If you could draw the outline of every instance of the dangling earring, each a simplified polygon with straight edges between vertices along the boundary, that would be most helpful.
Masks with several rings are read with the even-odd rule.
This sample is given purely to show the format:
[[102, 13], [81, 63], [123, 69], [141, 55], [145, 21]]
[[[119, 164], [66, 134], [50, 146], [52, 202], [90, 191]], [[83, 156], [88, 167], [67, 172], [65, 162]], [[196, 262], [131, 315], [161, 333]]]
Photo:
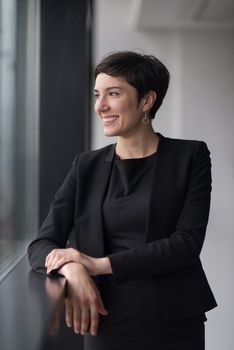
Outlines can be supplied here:
[[147, 113], [145, 110], [145, 114], [143, 118], [142, 119], [142, 123], [146, 125], [150, 124], [150, 120], [147, 115]]

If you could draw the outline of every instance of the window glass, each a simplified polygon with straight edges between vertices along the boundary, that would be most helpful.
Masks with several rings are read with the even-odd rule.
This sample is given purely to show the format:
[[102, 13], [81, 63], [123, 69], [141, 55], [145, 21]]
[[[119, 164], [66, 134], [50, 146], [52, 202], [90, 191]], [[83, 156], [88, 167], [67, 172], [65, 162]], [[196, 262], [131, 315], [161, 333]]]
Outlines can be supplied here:
[[37, 231], [37, 213], [38, 155], [38, 123], [39, 101], [39, 22], [40, 18], [39, 1], [35, 0], [0, 0], [0, 123], [0, 279], [4, 277], [25, 253], [27, 245]]

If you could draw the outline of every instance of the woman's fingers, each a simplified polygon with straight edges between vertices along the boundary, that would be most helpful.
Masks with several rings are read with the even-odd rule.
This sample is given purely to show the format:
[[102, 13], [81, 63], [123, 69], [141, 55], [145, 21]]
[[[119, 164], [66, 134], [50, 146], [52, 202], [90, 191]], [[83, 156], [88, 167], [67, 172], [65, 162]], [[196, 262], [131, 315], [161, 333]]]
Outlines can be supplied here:
[[105, 309], [100, 293], [98, 289], [97, 288], [98, 302], [98, 309], [97, 307], [98, 312], [105, 316], [108, 315], [108, 311]]
[[47, 273], [49, 273], [53, 270], [55, 269], [59, 269], [61, 267], [65, 264], [69, 262], [70, 262], [72, 261], [68, 258], [70, 257], [61, 257], [63, 258], [59, 258], [57, 261], [56, 257], [47, 268]]
[[48, 274], [51, 270], [60, 268], [60, 267], [66, 263], [73, 261], [79, 262], [79, 260], [80, 252], [73, 248], [66, 248], [64, 249], [53, 249], [47, 256], [45, 260], [45, 267], [47, 268], [47, 272]]
[[61, 251], [65, 249], [53, 249], [46, 257], [45, 262], [45, 266], [47, 266], [51, 264], [51, 261], [53, 261], [53, 259], [61, 255]]
[[48, 267], [50, 265], [51, 257], [52, 257], [51, 253], [47, 255], [45, 261], [45, 267]]
[[76, 333], [86, 334], [88, 330], [92, 335], [96, 334], [98, 330], [99, 320], [100, 314], [107, 315], [108, 313], [103, 304], [101, 296], [99, 291], [93, 279], [89, 275], [87, 271], [83, 265], [72, 262], [64, 265], [63, 270], [63, 274], [67, 281], [67, 298], [70, 302], [71, 307], [72, 305], [72, 311], [68, 303], [68, 306], [66, 314], [66, 322], [69, 327], [73, 322], [73, 328]]
[[89, 305], [84, 305], [81, 310], [81, 318], [80, 333], [83, 335], [85, 335], [89, 328], [90, 320], [90, 310]]
[[90, 311], [90, 331], [91, 335], [95, 336], [97, 333], [99, 321], [99, 313], [97, 312], [97, 308], [93, 306], [91, 306]]
[[73, 323], [72, 318], [73, 320], [73, 314], [72, 305], [70, 301], [70, 299], [66, 299], [65, 302], [65, 314], [66, 324], [68, 328], [72, 327]]
[[75, 333], [78, 334], [80, 333], [81, 323], [81, 310], [79, 306], [80, 305], [75, 304], [74, 306], [73, 304], [73, 328]]
[[71, 259], [68, 255], [64, 255], [55, 252], [55, 253], [49, 255], [51, 256], [47, 256], [45, 264], [45, 266], [47, 269], [47, 273], [49, 273], [54, 269], [58, 269], [66, 263], [71, 261]]
[[57, 249], [55, 249], [51, 251], [47, 256], [45, 260], [45, 267], [47, 268], [47, 272], [49, 269], [50, 271], [53, 264], [54, 263], [58, 260], [58, 256]]
[[82, 306], [77, 303], [73, 304], [73, 305], [68, 301], [66, 301], [66, 311], [65, 315], [66, 319], [66, 324], [68, 328], [73, 327], [75, 333], [84, 335], [89, 331], [93, 336], [97, 334], [98, 327], [99, 321], [99, 314], [96, 307], [95, 306], [91, 306], [91, 307], [86, 306], [80, 307]]
[[99, 314], [96, 307], [94, 305], [90, 306], [80, 306], [76, 305], [74, 309], [73, 310], [73, 325], [75, 333], [85, 335], [89, 330], [92, 335], [96, 335], [97, 333], [99, 322]]
[[57, 263], [59, 258], [55, 256], [56, 257], [52, 257], [49, 262], [47, 266], [47, 273], [50, 273], [55, 267]]

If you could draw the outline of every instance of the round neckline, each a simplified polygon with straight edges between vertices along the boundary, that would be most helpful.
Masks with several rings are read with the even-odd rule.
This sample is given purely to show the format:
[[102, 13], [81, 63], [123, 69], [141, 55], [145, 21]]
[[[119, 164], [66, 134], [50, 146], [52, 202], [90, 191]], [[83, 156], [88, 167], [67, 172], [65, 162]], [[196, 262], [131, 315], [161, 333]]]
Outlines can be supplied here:
[[121, 159], [115, 152], [115, 155], [114, 156], [116, 161], [137, 161], [146, 160], [152, 158], [157, 155], [157, 151], [155, 151], [155, 152], [147, 156], [139, 158], [131, 158]]
[[113, 159], [116, 161], [125, 161], [129, 160], [130, 161], [137, 160], [139, 161], [145, 159], [150, 159], [152, 157], [157, 156], [158, 153], [161, 146], [161, 140], [163, 137], [159, 132], [155, 132], [155, 133], [159, 138], [159, 139], [156, 151], [148, 156], [143, 157], [139, 158], [129, 158], [121, 159], [116, 153], [116, 149], [117, 143], [112, 145], [115, 146], [111, 149], [113, 149], [112, 158]]

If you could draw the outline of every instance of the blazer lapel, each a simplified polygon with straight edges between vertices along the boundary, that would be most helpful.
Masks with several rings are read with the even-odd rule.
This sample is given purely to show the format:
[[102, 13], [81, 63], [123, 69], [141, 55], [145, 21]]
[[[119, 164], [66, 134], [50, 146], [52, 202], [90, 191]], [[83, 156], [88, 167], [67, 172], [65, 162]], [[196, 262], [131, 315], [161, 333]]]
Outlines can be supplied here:
[[79, 245], [82, 251], [87, 254], [94, 257], [104, 257], [104, 232], [103, 223], [102, 206], [107, 186], [108, 186], [115, 149], [115, 145], [113, 143], [109, 148], [106, 154], [96, 158], [94, 164], [93, 160], [89, 161], [85, 160], [81, 167], [83, 171], [80, 174], [80, 182], [78, 186], [80, 195], [77, 205], [77, 225], [79, 233]]
[[159, 133], [157, 133], [160, 139], [157, 152], [157, 156], [153, 173], [152, 185], [151, 189], [149, 209], [147, 220], [145, 235], [145, 242], [147, 242], [165, 237], [165, 225], [167, 224], [168, 216], [164, 215], [170, 210], [168, 207], [168, 203], [171, 203], [170, 200], [173, 200], [173, 192], [170, 185], [172, 173], [170, 167], [171, 162], [170, 161], [171, 156], [170, 151], [170, 147], [168, 147], [167, 140], [164, 136]]
[[115, 144], [113, 144], [110, 149], [106, 157], [103, 167], [99, 169], [98, 173], [96, 175], [99, 180], [96, 186], [96, 192], [93, 197], [97, 199], [94, 204], [95, 209], [96, 216], [95, 214], [96, 219], [94, 223], [93, 240], [98, 243], [95, 248], [96, 254], [99, 258], [100, 257], [104, 256], [104, 237], [103, 214], [103, 202], [107, 187], [108, 187], [109, 179], [111, 172], [115, 150]]

